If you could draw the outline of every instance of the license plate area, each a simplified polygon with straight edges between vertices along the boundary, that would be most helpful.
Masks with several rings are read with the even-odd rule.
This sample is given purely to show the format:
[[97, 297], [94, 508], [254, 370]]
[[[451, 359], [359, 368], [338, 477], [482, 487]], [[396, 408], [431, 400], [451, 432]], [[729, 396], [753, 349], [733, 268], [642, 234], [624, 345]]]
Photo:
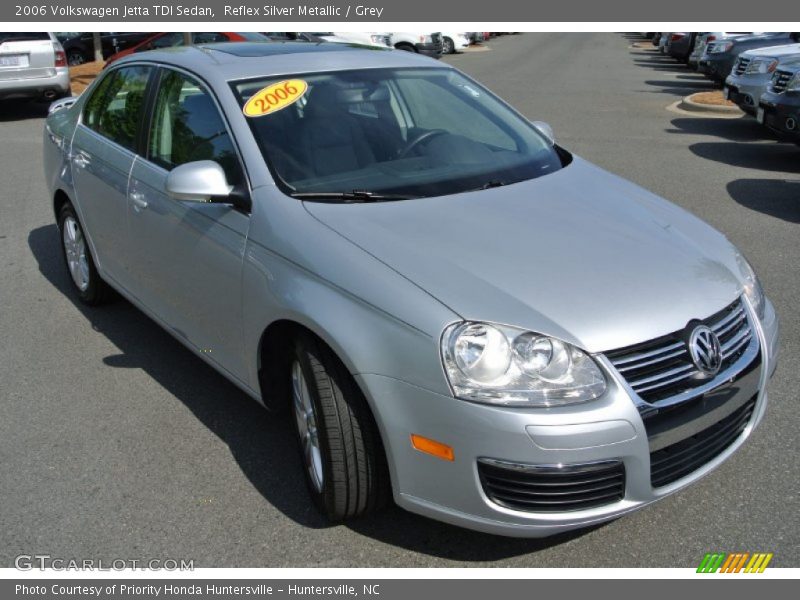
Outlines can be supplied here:
[[26, 54], [0, 54], [0, 67], [29, 67], [29, 56]]

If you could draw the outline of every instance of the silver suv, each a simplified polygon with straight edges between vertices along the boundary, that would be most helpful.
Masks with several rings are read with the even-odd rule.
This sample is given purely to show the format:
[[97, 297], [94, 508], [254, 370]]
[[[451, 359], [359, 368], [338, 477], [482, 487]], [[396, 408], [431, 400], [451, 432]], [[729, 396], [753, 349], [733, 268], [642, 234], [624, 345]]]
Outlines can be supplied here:
[[65, 52], [53, 33], [41, 32], [0, 32], [0, 99], [21, 98], [31, 98], [51, 101], [71, 95], [70, 78]]
[[730, 74], [725, 80], [724, 89], [725, 98], [737, 104], [741, 109], [750, 114], [755, 114], [761, 95], [766, 91], [776, 69], [786, 61], [793, 62], [800, 57], [800, 43], [755, 49], [743, 52], [737, 58]]
[[67, 270], [77, 296], [89, 305], [102, 302], [113, 287], [261, 404], [291, 413], [311, 497], [326, 516], [339, 521], [376, 509], [390, 496], [407, 510], [479, 530], [515, 536], [543, 536], [615, 518], [680, 490], [716, 468], [745, 442], [766, 411], [767, 385], [778, 359], [778, 319], [751, 266], [725, 236], [678, 207], [574, 155], [556, 143], [548, 126], [530, 122], [480, 84], [448, 65], [414, 53], [335, 44], [226, 43], [195, 46], [129, 56], [112, 65], [68, 108], [57, 102], [46, 123], [44, 165]]

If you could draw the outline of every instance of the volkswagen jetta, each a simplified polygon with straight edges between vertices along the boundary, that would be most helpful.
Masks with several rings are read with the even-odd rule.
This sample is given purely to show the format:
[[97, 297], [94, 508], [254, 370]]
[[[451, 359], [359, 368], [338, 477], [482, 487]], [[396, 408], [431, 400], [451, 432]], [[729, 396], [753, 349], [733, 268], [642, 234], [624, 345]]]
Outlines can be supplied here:
[[54, 104], [45, 129], [45, 172], [71, 283], [83, 303], [100, 304], [115, 289], [253, 398], [275, 411], [288, 410], [296, 432], [310, 494], [326, 516], [339, 521], [375, 510], [390, 498], [408, 510], [474, 529], [514, 536], [541, 536], [609, 520], [671, 494], [710, 472], [742, 445], [766, 412], [767, 384], [777, 361], [778, 319], [751, 266], [726, 238], [690, 213], [567, 152], [544, 123], [531, 123], [487, 89], [455, 69], [412, 53], [329, 44], [288, 43], [211, 44], [134, 55], [115, 62], [80, 98]]

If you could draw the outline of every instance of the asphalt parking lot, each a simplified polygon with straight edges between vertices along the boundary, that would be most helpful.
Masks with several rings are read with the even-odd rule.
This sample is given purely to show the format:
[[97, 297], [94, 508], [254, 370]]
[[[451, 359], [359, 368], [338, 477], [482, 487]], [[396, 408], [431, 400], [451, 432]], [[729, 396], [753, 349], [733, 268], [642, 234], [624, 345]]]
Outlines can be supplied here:
[[530, 34], [502, 37], [487, 43], [491, 51], [462, 54], [444, 59], [481, 81], [533, 119], [548, 121], [564, 147], [687, 208], [725, 233], [752, 261], [783, 322], [780, 366], [770, 386], [771, 405], [761, 427], [732, 459], [698, 484], [655, 505], [604, 526], [545, 540], [504, 539], [465, 531], [394, 509], [348, 525], [328, 526], [315, 511], [306, 493], [288, 420], [273, 418], [124, 300], [97, 310], [81, 306], [71, 292], [41, 171], [42, 109], [19, 103], [0, 108], [0, 374], [0, 566], [11, 566], [19, 553], [83, 559], [154, 558], [194, 559], [196, 566], [280, 567], [284, 566], [369, 567], [482, 566], [551, 567], [695, 567], [706, 551], [774, 551], [773, 566], [800, 566], [800, 548], [797, 390], [800, 384], [800, 147], [773, 142], [752, 118], [720, 119], [672, 113], [665, 107], [691, 92], [713, 88], [699, 75], [656, 53], [629, 48], [636, 35], [608, 34]]

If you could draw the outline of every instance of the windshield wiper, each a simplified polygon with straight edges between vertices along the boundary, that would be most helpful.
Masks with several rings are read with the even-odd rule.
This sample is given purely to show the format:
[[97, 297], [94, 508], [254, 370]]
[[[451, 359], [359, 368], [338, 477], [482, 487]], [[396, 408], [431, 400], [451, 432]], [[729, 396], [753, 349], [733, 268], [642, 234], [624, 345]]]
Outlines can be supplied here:
[[491, 180], [476, 189], [479, 190], [485, 190], [493, 188], [505, 186], [505, 182], [498, 180]]
[[344, 202], [369, 202], [390, 201], [412, 199], [417, 197], [405, 194], [384, 194], [373, 192], [366, 190], [354, 190], [351, 192], [297, 192], [290, 194], [292, 197], [307, 200], [314, 200], [335, 202], [339, 201]]

